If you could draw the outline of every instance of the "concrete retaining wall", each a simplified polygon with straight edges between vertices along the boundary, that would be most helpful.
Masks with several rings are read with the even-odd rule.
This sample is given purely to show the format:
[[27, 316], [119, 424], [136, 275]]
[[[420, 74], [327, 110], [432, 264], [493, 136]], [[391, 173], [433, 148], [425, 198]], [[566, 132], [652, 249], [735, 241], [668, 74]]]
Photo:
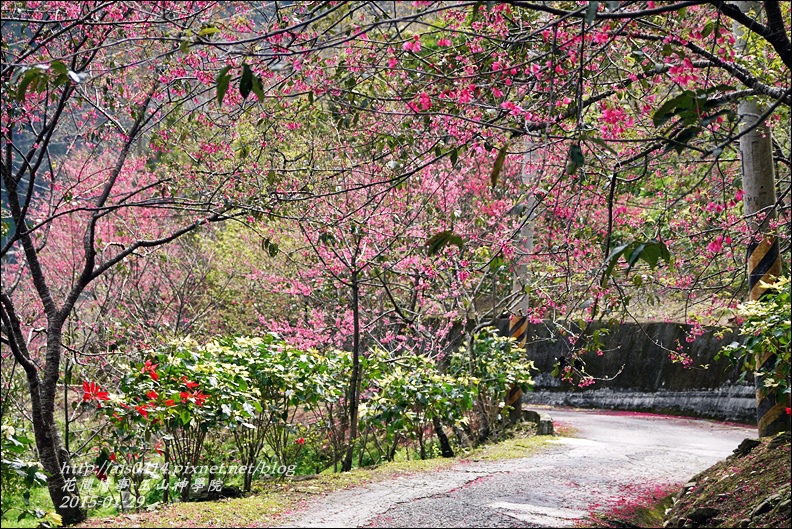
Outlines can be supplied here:
[[[547, 404], [670, 413], [756, 424], [755, 393], [752, 377], [748, 376], [744, 382], [738, 382], [741, 373], [726, 360], [715, 362], [713, 358], [720, 348], [737, 339], [733, 331], [722, 334], [709, 330], [690, 344], [686, 340], [690, 326], [672, 323], [649, 323], [645, 324], [622, 324], [601, 338], [603, 354], [587, 352], [581, 356], [587, 373], [600, 380], [585, 389], [563, 382], [550, 374], [561, 356], [569, 357], [572, 345], [549, 324], [531, 325], [526, 356], [534, 362], [539, 371], [534, 377], [535, 391], [524, 395], [525, 404]], [[684, 345], [684, 351], [693, 358], [693, 366], [688, 368], [671, 361], [665, 348], [675, 350], [678, 343]], [[508, 329], [508, 320], [501, 320], [497, 324], [503, 333]], [[593, 324], [589, 332], [603, 327]]]

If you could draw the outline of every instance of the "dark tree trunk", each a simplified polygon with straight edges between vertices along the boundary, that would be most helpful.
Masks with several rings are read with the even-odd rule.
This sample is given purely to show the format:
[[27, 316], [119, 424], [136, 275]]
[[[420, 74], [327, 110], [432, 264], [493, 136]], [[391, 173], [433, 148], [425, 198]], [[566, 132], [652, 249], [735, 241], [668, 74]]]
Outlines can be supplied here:
[[455, 455], [449, 441], [441, 422], [438, 417], [434, 417], [432, 420], [435, 433], [438, 439], [440, 444], [441, 452], [442, 457], [446, 458], [450, 458], [455, 456]]
[[393, 442], [390, 448], [387, 453], [387, 461], [393, 461], [395, 457], [396, 451], [397, 451], [400, 439], [400, 435], [398, 433], [394, 434]]
[[165, 487], [163, 493], [163, 503], [167, 504], [170, 500], [170, 443], [166, 441], [165, 446], [164, 454], [165, 470], [163, 478]]
[[351, 275], [352, 300], [353, 318], [353, 345], [352, 368], [348, 392], [349, 420], [349, 429], [350, 433], [344, 461], [341, 468], [342, 472], [350, 471], [352, 466], [354, 447], [357, 438], [358, 408], [360, 377], [360, 337], [359, 304], [359, 291], [358, 272], [355, 268]]
[[[41, 390], [43, 384], [36, 373], [32, 378], [28, 373], [28, 382], [31, 396], [33, 429], [40, 462], [48, 477], [47, 486], [56, 511], [61, 516], [64, 525], [73, 525], [86, 519], [86, 512], [83, 507], [76, 481], [76, 477], [73, 473], [68, 452], [63, 448], [54, 418], [54, 398], [46, 398]], [[61, 347], [58, 339], [57, 347]], [[47, 368], [51, 365], [48, 361]]]
[[245, 474], [244, 480], [243, 491], [246, 492], [250, 492], [252, 487], [252, 471], [248, 470]]

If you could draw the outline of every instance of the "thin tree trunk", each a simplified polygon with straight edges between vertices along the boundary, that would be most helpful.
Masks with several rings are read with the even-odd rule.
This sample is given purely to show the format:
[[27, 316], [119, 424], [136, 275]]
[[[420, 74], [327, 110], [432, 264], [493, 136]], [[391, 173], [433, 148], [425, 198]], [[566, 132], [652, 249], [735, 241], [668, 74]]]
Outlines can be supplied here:
[[436, 434], [440, 444], [441, 452], [442, 457], [446, 458], [450, 458], [455, 456], [455, 455], [449, 441], [441, 422], [439, 418], [435, 416], [432, 420], [435, 433]]
[[163, 478], [165, 487], [163, 494], [163, 503], [167, 504], [170, 500], [170, 442], [166, 441], [165, 446], [164, 454], [165, 470]]
[[363, 467], [364, 453], [365, 449], [368, 439], [369, 432], [368, 428], [365, 432], [361, 441], [361, 448], [358, 455], [358, 467]]
[[400, 435], [397, 433], [394, 434], [393, 442], [387, 454], [387, 461], [391, 462], [394, 460], [400, 439]]
[[379, 464], [382, 460], [383, 454], [384, 452], [377, 436], [376, 431], [373, 434], [373, 440], [376, 447], [378, 451], [378, 455], [375, 464]]
[[359, 360], [360, 352], [359, 290], [358, 273], [357, 269], [353, 269], [351, 277], [353, 320], [353, 342], [352, 373], [350, 379], [348, 394], [349, 418], [350, 421], [349, 426], [350, 434], [345, 458], [341, 468], [342, 472], [351, 470], [355, 443], [357, 439], [358, 406], [360, 377], [360, 362]]

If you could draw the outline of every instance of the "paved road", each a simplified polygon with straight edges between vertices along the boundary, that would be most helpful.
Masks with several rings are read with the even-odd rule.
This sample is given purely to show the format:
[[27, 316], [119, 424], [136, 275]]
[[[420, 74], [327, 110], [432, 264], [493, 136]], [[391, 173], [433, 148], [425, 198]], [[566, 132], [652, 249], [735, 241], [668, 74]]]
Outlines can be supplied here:
[[334, 493], [311, 503], [285, 521], [287, 527], [570, 527], [593, 512], [607, 511], [626, 501], [683, 484], [696, 474], [729, 455], [744, 438], [756, 436], [754, 428], [700, 420], [644, 414], [550, 409], [555, 424], [574, 428], [574, 436], [554, 439], [544, 450], [529, 457], [518, 459], [461, 463], [447, 470], [423, 473]]

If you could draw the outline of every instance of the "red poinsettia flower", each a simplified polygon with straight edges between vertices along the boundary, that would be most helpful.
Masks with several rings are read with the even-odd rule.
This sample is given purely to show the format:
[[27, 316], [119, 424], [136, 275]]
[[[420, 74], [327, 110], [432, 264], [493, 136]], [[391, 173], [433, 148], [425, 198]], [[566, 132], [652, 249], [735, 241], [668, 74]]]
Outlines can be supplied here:
[[295, 443], [300, 445], [304, 445], [305, 443], [305, 438], [300, 437], [300, 438], [295, 439]]
[[159, 364], [153, 364], [150, 360], [146, 360], [142, 369], [141, 368], [141, 373], [148, 373], [152, 380], [157, 381], [159, 376], [155, 371]]
[[137, 405], [139, 406], [135, 406], [135, 410], [139, 412], [144, 418], [148, 418], [148, 413], [145, 408], [146, 405]]
[[109, 460], [115, 462], [117, 461], [117, 456], [113, 453], [112, 452], [109, 456]]
[[92, 400], [104, 401], [109, 400], [109, 394], [106, 392], [101, 390], [100, 386], [94, 382], [83, 381], [83, 392], [84, 390], [83, 402], [88, 402]]
[[195, 401], [197, 406], [202, 406], [205, 401], [209, 398], [209, 395], [203, 393], [199, 391], [194, 394]]
[[168, 399], [165, 401], [165, 405], [168, 406], [173, 406], [175, 405], [175, 401], [172, 399]]
[[200, 391], [194, 392], [190, 392], [184, 391], [180, 393], [180, 397], [183, 402], [189, 399], [194, 399], [195, 404], [199, 407], [203, 405], [205, 401], [209, 398], [209, 395], [205, 394]]
[[184, 382], [188, 389], [191, 390], [197, 388], [199, 385], [199, 383], [193, 382], [188, 380], [186, 376], [183, 376], [181, 380]]
[[146, 395], [150, 400], [156, 400], [158, 397], [157, 391], [151, 390], [147, 392]]
[[155, 450], [159, 455], [163, 455], [163, 451], [162, 450], [163, 444], [162, 440], [159, 440], [157, 444], [154, 446]]

